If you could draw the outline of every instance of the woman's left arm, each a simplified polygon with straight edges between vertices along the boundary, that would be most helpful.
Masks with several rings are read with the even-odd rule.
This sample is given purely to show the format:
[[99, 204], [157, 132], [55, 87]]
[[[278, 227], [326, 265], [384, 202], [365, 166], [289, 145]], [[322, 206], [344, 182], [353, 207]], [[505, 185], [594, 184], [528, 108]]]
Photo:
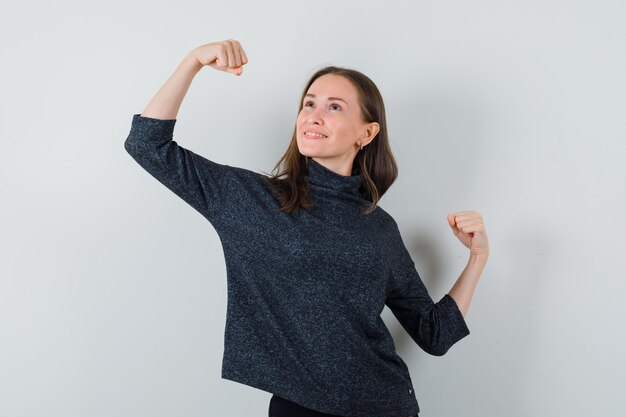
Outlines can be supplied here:
[[465, 318], [474, 293], [474, 292], [481, 274], [486, 264], [489, 254], [489, 246], [486, 232], [481, 214], [475, 211], [462, 211], [452, 214], [448, 214], [448, 222], [455, 236], [470, 250], [470, 254], [468, 262], [465, 268], [451, 289], [448, 294], [454, 299], [459, 309]]

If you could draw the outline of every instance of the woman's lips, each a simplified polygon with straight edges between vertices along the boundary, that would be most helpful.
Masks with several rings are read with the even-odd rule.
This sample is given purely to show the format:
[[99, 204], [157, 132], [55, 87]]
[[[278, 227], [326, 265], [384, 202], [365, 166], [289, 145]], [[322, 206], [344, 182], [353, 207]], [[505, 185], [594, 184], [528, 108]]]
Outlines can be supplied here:
[[308, 139], [324, 139], [328, 137], [326, 136], [308, 132], [305, 132], [304, 137]]

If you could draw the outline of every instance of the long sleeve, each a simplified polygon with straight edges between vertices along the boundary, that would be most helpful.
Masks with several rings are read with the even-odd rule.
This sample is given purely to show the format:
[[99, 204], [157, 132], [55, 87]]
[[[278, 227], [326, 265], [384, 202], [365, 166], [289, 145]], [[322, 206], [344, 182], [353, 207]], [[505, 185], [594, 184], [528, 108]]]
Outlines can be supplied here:
[[463, 316], [453, 298], [446, 293], [437, 304], [432, 300], [416, 269], [415, 264], [404, 244], [395, 221], [390, 244], [391, 268], [391, 277], [392, 287], [388, 294], [385, 304], [389, 307], [394, 315], [413, 340], [426, 352], [432, 355], [439, 356], [444, 354], [458, 341], [470, 333]]
[[165, 120], [143, 117], [139, 114], [134, 114], [130, 132], [124, 144], [125, 148], [135, 161], [156, 179], [198, 211], [212, 223], [218, 219], [225, 209], [231, 175], [230, 166], [217, 163], [209, 160], [177, 144], [173, 139], [173, 133], [176, 119]]

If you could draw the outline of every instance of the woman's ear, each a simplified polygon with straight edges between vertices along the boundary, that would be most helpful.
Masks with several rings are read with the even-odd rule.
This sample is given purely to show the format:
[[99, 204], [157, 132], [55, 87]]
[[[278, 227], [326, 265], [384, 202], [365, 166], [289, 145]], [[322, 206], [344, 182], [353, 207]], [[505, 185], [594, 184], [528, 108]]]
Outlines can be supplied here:
[[380, 127], [379, 123], [375, 122], [372, 122], [368, 124], [367, 123], [363, 139], [363, 142], [362, 142], [364, 146], [369, 144], [376, 136], [379, 132], [380, 131]]

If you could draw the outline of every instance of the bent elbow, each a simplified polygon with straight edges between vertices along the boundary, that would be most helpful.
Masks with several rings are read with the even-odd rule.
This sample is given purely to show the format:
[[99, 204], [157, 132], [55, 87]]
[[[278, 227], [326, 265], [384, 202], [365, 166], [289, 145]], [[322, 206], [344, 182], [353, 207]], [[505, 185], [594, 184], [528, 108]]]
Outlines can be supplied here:
[[438, 344], [438, 345], [421, 346], [424, 351], [429, 354], [433, 356], [442, 356], [446, 354], [449, 350], [451, 346], [451, 345]]
[[414, 337], [414, 339], [423, 351], [433, 356], [442, 356], [446, 354], [449, 350], [456, 342], [446, 337], [442, 337], [441, 333], [437, 331], [430, 334], [429, 337], [422, 335], [418, 338]]
[[131, 136], [130, 135], [124, 142], [124, 147], [128, 154], [132, 156], [136, 155], [137, 147], [135, 141], [132, 140]]

